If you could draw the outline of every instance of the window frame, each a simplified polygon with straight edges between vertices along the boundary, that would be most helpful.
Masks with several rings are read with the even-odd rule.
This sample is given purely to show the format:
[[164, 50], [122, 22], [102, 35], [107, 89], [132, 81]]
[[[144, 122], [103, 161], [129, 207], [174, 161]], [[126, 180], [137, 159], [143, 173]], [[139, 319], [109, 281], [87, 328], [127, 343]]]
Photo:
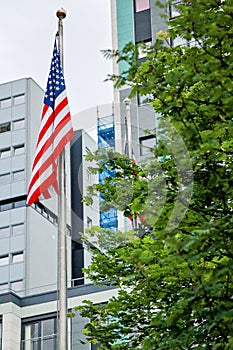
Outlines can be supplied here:
[[[8, 108], [12, 106], [12, 98], [10, 97], [6, 98], [4, 98], [0, 100], [0, 108], [3, 109]], [[7, 103], [8, 101], [9, 103], [9, 104]], [[6, 106], [5, 104], [6, 102]]]
[[[26, 99], [25, 93], [23, 94], [21, 94], [13, 96], [13, 102], [14, 106], [20, 105], [25, 103], [25, 99]], [[23, 101], [20, 100], [23, 99]]]
[[[12, 157], [11, 156], [11, 148], [9, 147], [5, 147], [7, 148], [0, 149], [0, 159], [4, 159]], [[3, 155], [6, 153], [8, 155]]]
[[[23, 181], [25, 178], [25, 169], [22, 169], [14, 171], [12, 173], [12, 179], [14, 182]], [[22, 177], [16, 178], [15, 177], [16, 174], [22, 174]]]
[[[20, 118], [22, 119], [14, 120], [13, 123], [13, 131], [21, 130], [25, 128], [26, 121], [25, 118]], [[17, 123], [22, 123], [23, 121], [23, 126], [19, 127], [16, 127]]]
[[0, 133], [2, 133], [9, 132], [11, 129], [11, 123], [9, 122], [4, 122], [6, 123], [1, 123], [0, 126]]
[[[10, 264], [10, 259], [9, 254], [3, 254], [5, 255], [1, 255], [0, 258], [0, 266], [5, 266]], [[6, 262], [4, 262], [4, 259], [6, 259]]]
[[[139, 136], [140, 152], [140, 156], [143, 156], [152, 155], [151, 149], [153, 149], [156, 145], [156, 135], [154, 134], [150, 134], [152, 135], [144, 135], [140, 137]], [[148, 140], [154, 140], [154, 146], [152, 147], [148, 146], [143, 144], [143, 141], [147, 141]]]
[[[18, 156], [24, 154], [25, 154], [25, 144], [19, 144], [21, 145], [17, 145], [13, 146], [13, 152], [14, 156]], [[20, 151], [21, 149], [23, 151]], [[18, 153], [19, 150], [20, 152]]]
[[26, 199], [21, 199], [17, 201], [14, 201], [13, 209], [14, 208], [18, 208], [26, 206]]
[[[43, 315], [38, 317], [34, 320], [33, 318], [28, 320], [24, 320], [22, 324], [22, 334], [21, 341], [23, 346], [22, 349], [33, 349], [35, 345], [37, 346], [37, 350], [41, 350], [45, 347], [43, 342], [49, 339], [53, 339], [53, 343], [51, 348], [49, 349], [52, 350], [56, 350], [57, 336], [57, 319], [56, 315]], [[43, 323], [49, 320], [53, 320], [53, 329], [50, 335], [43, 336]], [[32, 334], [33, 327], [36, 328], [36, 333]], [[25, 347], [25, 343], [27, 346], [29, 347]], [[29, 335], [29, 338], [26, 337]]]
[[0, 204], [0, 212], [1, 212], [13, 209], [14, 207], [14, 202], [8, 202], [6, 203]]
[[[9, 226], [4, 226], [0, 227], [0, 239], [6, 238], [10, 236], [11, 232], [11, 227]], [[6, 232], [3, 231], [6, 230]]]
[[179, 12], [177, 8], [178, 5], [182, 4], [182, 0], [178, 0], [171, 2], [169, 5], [169, 19], [171, 20], [177, 17], [178, 15], [179, 17]]
[[[24, 283], [23, 279], [19, 279], [21, 280], [15, 280], [10, 282], [10, 287], [12, 291], [17, 292], [23, 291]], [[14, 285], [15, 284], [20, 282], [21, 284], [21, 288], [15, 288]]]
[[15, 264], [24, 262], [24, 252], [22, 251], [18, 252], [11, 253], [11, 264]]
[[91, 218], [88, 216], [87, 217], [87, 228], [91, 228], [93, 226], [93, 222]]

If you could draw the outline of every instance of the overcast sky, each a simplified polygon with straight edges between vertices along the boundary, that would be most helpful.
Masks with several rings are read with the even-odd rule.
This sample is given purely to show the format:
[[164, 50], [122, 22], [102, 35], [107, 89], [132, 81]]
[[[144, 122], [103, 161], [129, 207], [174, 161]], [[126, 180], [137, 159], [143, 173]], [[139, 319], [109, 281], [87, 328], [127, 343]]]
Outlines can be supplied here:
[[1, 0], [1, 11], [0, 30], [1, 46], [0, 69], [0, 83], [26, 77], [32, 77], [44, 90], [47, 82], [55, 35], [57, 30], [57, 22], [56, 11], [62, 7], [67, 11], [67, 18], [63, 21], [64, 29], [64, 72], [71, 113], [76, 113], [94, 106], [112, 102], [113, 97], [112, 84], [104, 81], [108, 73], [112, 73], [112, 64], [103, 57], [99, 50], [111, 48], [110, 5], [110, 0], [40, 0], [36, 1], [30, 0]]

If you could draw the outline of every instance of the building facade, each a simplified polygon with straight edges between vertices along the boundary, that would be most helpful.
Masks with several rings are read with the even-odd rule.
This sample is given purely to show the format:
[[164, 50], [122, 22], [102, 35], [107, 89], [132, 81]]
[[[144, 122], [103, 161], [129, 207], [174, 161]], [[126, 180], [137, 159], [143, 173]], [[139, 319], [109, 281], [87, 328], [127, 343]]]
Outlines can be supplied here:
[[[71, 238], [71, 247], [72, 251], [71, 258], [71, 269], [72, 285], [75, 286], [90, 283], [82, 271], [83, 267], [89, 266], [91, 260], [91, 256], [87, 248], [86, 250], [82, 238], [82, 233], [84, 233], [86, 229], [90, 229], [94, 225], [99, 225], [99, 202], [98, 197], [93, 198], [93, 204], [90, 206], [86, 206], [83, 200], [87, 193], [87, 187], [98, 182], [98, 176], [91, 173], [88, 168], [91, 164], [85, 160], [85, 156], [90, 152], [97, 150], [97, 142], [87, 133], [82, 129], [74, 131], [74, 137], [71, 142], [70, 147], [70, 156], [71, 206], [71, 225], [72, 229]], [[89, 244], [94, 245], [91, 241]]]
[[[30, 78], [25, 78], [0, 85], [0, 350], [36, 350], [56, 349], [57, 299], [57, 197], [30, 206], [26, 205], [27, 188], [30, 178], [32, 163], [34, 158], [44, 95], [44, 91]], [[87, 228], [99, 224], [98, 198], [92, 206], [87, 208], [82, 201], [82, 196], [86, 194], [86, 187], [97, 181], [94, 176], [88, 173], [88, 164], [85, 160], [85, 154], [96, 149], [98, 144], [83, 130], [75, 130], [75, 135], [70, 146], [66, 151], [67, 207], [67, 269], [68, 291], [68, 305], [69, 309], [76, 305], [89, 296], [97, 302], [102, 302], [114, 292], [109, 288], [95, 288], [81, 271], [90, 264], [91, 256], [82, 241], [81, 233]], [[81, 333], [84, 326], [85, 320], [78, 315], [68, 321], [69, 333], [69, 349], [77, 349], [86, 350], [95, 349], [94, 345], [89, 344], [85, 345], [80, 344], [78, 339], [83, 337]]]
[[[12, 292], [3, 293], [0, 297], [0, 350], [55, 350], [57, 347], [56, 343], [57, 339], [57, 291], [50, 292], [42, 293], [29, 296], [21, 297], [16, 293]], [[89, 284], [68, 289], [68, 311], [74, 307], [81, 304], [83, 300], [88, 299], [95, 303], [101, 303], [105, 302], [112, 296], [116, 295], [116, 290], [109, 287], [97, 287]], [[95, 350], [98, 346], [91, 344], [82, 344], [79, 340], [85, 340], [82, 331], [86, 321], [77, 312], [74, 318], [68, 318], [68, 350]]]
[[54, 224], [56, 203], [48, 203], [48, 210], [43, 206], [39, 208], [35, 206], [31, 207], [26, 207], [26, 196], [32, 162], [35, 151], [35, 147], [40, 120], [43, 91], [31, 78], [23, 79], [0, 85], [0, 292], [11, 290], [17, 292], [23, 296], [52, 290], [56, 285], [56, 264], [52, 262], [56, 256], [56, 229]]
[[[155, 43], [157, 33], [162, 30], [165, 31], [168, 27], [160, 15], [164, 11], [169, 10], [163, 10], [155, 4], [155, 1], [149, 0], [111, 0], [112, 32], [112, 41], [114, 50], [122, 50], [127, 43], [131, 42], [135, 44], [143, 42], [148, 46]], [[131, 144], [130, 154], [134, 154], [135, 158], [139, 160], [149, 153], [149, 148], [156, 146], [156, 114], [147, 101], [148, 96], [138, 96], [131, 99], [130, 110], [130, 117], [128, 120], [128, 131]], [[125, 134], [125, 121], [126, 113], [124, 101], [130, 95], [130, 88], [124, 85], [121, 89], [114, 89], [115, 112], [116, 128], [117, 150], [124, 152]], [[127, 63], [122, 61], [118, 63], [113, 62], [113, 74], [118, 75], [123, 73], [127, 68]], [[151, 135], [146, 134], [144, 130], [152, 130]], [[139, 64], [145, 57], [139, 55]], [[162, 0], [162, 4], [166, 4], [166, 0]]]

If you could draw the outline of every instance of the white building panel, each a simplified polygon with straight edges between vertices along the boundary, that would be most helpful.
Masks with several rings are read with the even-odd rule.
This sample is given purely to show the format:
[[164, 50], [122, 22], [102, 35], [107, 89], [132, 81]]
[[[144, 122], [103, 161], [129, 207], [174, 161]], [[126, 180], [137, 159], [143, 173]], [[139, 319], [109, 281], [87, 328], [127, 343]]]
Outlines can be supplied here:
[[19, 234], [21, 235], [11, 236], [10, 241], [10, 251], [13, 252], [20, 251], [24, 251], [25, 249], [25, 236], [23, 234]]
[[[7, 172], [11, 170], [11, 158], [6, 158], [8, 159], [0, 159], [0, 173], [2, 174]], [[0, 200], [4, 198], [2, 197], [0, 193]]]
[[9, 83], [7, 83], [0, 86], [0, 100], [4, 99], [11, 96], [11, 84]]
[[[11, 121], [11, 108], [3, 108], [5, 109], [0, 109], [0, 117], [1, 123], [2, 123], [6, 122]], [[1, 101], [1, 94], [0, 96], [0, 103]]]
[[[2, 133], [0, 139], [0, 150], [3, 149], [4, 149], [11, 146], [11, 133], [9, 132], [4, 132], [6, 133]], [[0, 123], [2, 123], [2, 119], [1, 121]]]
[[27, 90], [27, 79], [18, 79], [20, 80], [16, 80], [12, 82], [12, 95], [19, 95], [25, 93]]
[[23, 263], [19, 263], [11, 264], [10, 267], [10, 281], [14, 281], [23, 279], [25, 274], [24, 273], [24, 263], [22, 262]]
[[20, 208], [17, 208], [13, 210], [10, 211], [11, 217], [11, 224], [15, 224], [23, 222], [25, 222], [26, 216], [26, 208], [24, 207]]
[[0, 284], [2, 284], [8, 282], [9, 278], [9, 265], [4, 265], [6, 266], [0, 266]]
[[12, 144], [20, 144], [25, 143], [26, 139], [26, 130], [24, 129], [20, 129], [22, 130], [13, 131], [12, 134]]
[[17, 120], [21, 118], [24, 118], [26, 115], [26, 104], [20, 104], [22, 105], [14, 106], [12, 109], [12, 120]]
[[[2, 199], [9, 198], [11, 195], [11, 185], [9, 184], [4, 184], [6, 185], [1, 185], [0, 188], [0, 200]], [[8, 169], [7, 170], [8, 172]]]
[[18, 181], [16, 182], [11, 184], [11, 191], [12, 195], [16, 196], [20, 196], [25, 194], [27, 189], [26, 188], [26, 182], [24, 181]]
[[42, 216], [32, 208], [27, 208], [27, 232], [26, 255], [26, 279], [27, 295], [39, 293], [56, 289], [57, 279], [57, 227]]
[[6, 252], [10, 251], [9, 250], [10, 244], [10, 238], [8, 237], [4, 238], [1, 238], [0, 241], [0, 256], [2, 256], [6, 254]]

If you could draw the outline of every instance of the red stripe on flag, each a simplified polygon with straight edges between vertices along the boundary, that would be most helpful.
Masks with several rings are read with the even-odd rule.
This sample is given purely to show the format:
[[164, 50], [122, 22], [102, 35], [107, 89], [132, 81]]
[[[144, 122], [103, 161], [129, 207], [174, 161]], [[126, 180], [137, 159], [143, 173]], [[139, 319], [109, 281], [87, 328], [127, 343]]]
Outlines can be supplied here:
[[58, 193], [58, 174], [57, 167], [58, 158], [65, 146], [73, 138], [73, 131], [71, 123], [71, 116], [69, 110], [64, 81], [60, 60], [55, 41], [53, 56], [44, 101], [44, 105], [42, 111], [41, 124], [36, 147], [37, 147], [32, 169], [31, 180], [28, 187], [28, 204], [30, 205], [36, 202], [40, 199], [46, 199], [51, 197], [53, 192]]
[[73, 136], [73, 129], [71, 130], [69, 130], [67, 134], [63, 137], [55, 149], [54, 148], [53, 154], [50, 155], [44, 162], [37, 171], [33, 177], [29, 185], [28, 189], [28, 193], [29, 193], [35, 183], [41, 176], [51, 165], [55, 166], [54, 164], [55, 162], [62, 150], [69, 141]]
[[[45, 152], [53, 143], [56, 137], [59, 133], [65, 126], [68, 122], [69, 123], [71, 116], [70, 118], [70, 113], [68, 113], [57, 126], [56, 128], [41, 148], [39, 152], [36, 155], [33, 165], [33, 170], [35, 166], [38, 163], [42, 156]], [[53, 118], [53, 114], [54, 114], [53, 112], [52, 114], [49, 118], [49, 119]], [[41, 141], [42, 137], [39, 136]], [[70, 141], [68, 139], [68, 141], [66, 143]], [[59, 156], [59, 152], [58, 150], [58, 154]], [[53, 157], [56, 158], [56, 156]], [[61, 151], [60, 152], [61, 154]]]
[[[28, 205], [30, 205], [38, 201], [38, 197], [39, 198], [41, 194], [47, 193], [48, 189], [48, 187], [54, 184], [54, 186], [55, 192], [57, 188], [57, 194], [58, 192], [57, 180], [56, 177], [55, 178], [54, 174], [51, 174], [33, 193], [28, 200]], [[50, 198], [50, 197], [51, 196], [47, 197]]]
[[[66, 96], [56, 107], [53, 113], [51, 113], [51, 114], [44, 125], [40, 131], [37, 145], [39, 144], [41, 140], [44, 136], [47, 131], [50, 127], [55, 121], [56, 119], [60, 114], [64, 108], [68, 106], [68, 101]], [[43, 119], [45, 114], [47, 113], [49, 106], [45, 106], [48, 108], [44, 108], [42, 114], [43, 112], [43, 114], [42, 121]], [[69, 113], [69, 120], [70, 118], [70, 114], [68, 111], [67, 116]]]

